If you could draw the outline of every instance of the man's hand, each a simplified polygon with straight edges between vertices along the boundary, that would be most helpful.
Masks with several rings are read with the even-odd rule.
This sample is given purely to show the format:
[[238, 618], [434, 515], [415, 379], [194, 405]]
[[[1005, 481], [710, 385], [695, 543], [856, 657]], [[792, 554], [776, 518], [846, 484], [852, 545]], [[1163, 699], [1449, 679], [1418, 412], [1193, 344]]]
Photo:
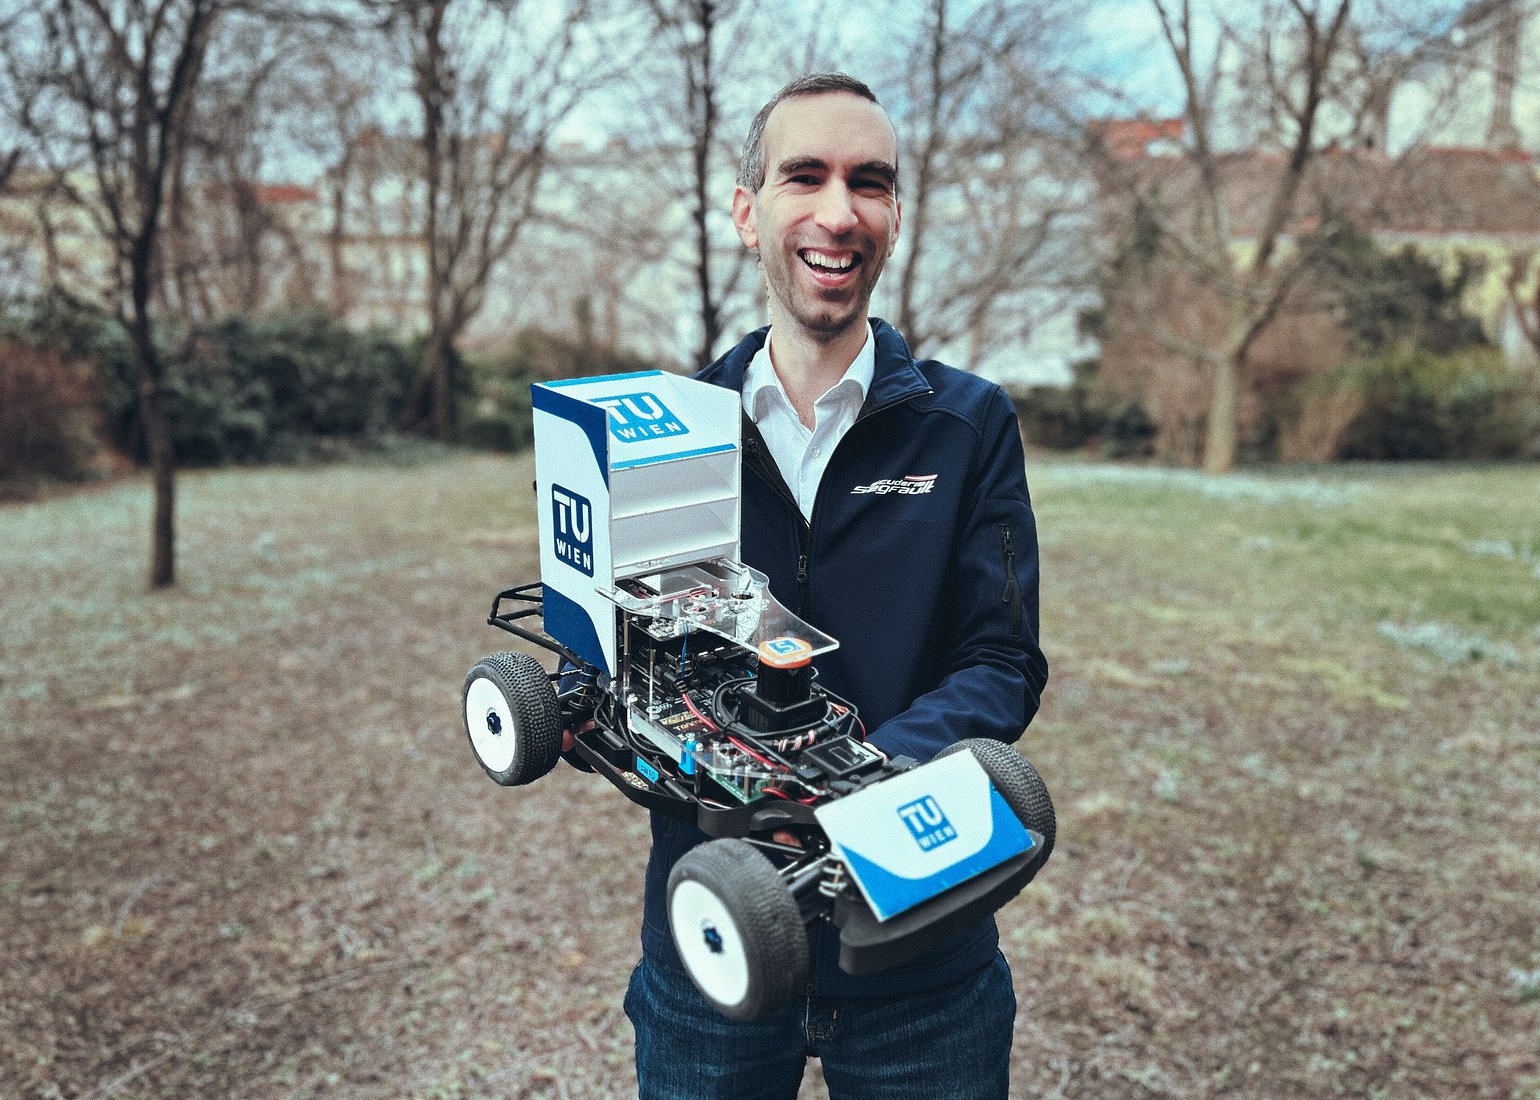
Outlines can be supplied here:
[[563, 729], [562, 734], [562, 752], [571, 752], [575, 747], [575, 739], [577, 734], [585, 732], [595, 727], [596, 721], [590, 720], [576, 729]]

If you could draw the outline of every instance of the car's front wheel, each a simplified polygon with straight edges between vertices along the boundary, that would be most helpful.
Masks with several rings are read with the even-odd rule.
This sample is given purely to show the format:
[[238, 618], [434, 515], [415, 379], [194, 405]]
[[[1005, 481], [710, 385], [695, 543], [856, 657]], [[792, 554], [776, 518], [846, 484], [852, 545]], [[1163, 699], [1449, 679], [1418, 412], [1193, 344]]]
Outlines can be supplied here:
[[989, 738], [970, 738], [947, 747], [938, 754], [938, 759], [962, 751], [970, 751], [1017, 817], [1026, 828], [1040, 834], [1044, 840], [1043, 851], [1035, 861], [1039, 869], [1052, 853], [1056, 834], [1056, 814], [1047, 788], [1034, 766], [1009, 745]]
[[673, 868], [668, 885], [668, 911], [673, 938], [687, 972], [701, 993], [726, 1017], [744, 1021], [762, 1019], [776, 1012], [805, 988], [809, 971], [808, 937], [797, 902], [768, 859], [745, 840], [721, 839], [702, 844], [684, 855]]

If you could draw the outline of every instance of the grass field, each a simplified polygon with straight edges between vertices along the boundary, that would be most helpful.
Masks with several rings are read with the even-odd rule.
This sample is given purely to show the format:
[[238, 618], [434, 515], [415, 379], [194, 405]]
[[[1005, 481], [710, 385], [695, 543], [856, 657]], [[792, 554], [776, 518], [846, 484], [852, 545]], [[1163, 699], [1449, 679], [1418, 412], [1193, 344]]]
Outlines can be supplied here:
[[[180, 589], [146, 595], [148, 488], [126, 481], [0, 512], [0, 1097], [623, 1096], [635, 1090], [621, 996], [635, 953], [645, 817], [599, 781], [564, 768], [530, 789], [501, 791], [477, 772], [457, 723], [463, 670], [503, 639], [481, 623], [496, 589], [535, 576], [529, 460], [454, 456], [415, 464], [193, 474], [182, 478]], [[1211, 479], [1188, 472], [1035, 462], [1030, 472], [1042, 535], [1044, 645], [1054, 670], [1043, 712], [1020, 744], [1048, 779], [1059, 806], [1059, 847], [1046, 872], [999, 920], [1021, 998], [1013, 1091], [1021, 1097], [1540, 1097], [1540, 467], [1338, 468]]]

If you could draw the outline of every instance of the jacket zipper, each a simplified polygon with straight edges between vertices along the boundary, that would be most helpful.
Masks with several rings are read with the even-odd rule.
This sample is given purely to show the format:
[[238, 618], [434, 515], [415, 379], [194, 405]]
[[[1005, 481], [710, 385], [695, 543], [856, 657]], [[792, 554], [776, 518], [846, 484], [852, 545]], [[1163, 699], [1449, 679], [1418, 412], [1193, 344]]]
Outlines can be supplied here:
[[1023, 606], [1018, 582], [1015, 570], [1015, 556], [1010, 525], [1002, 522], [999, 526], [1003, 562], [1006, 580], [1001, 602], [1010, 606], [1010, 633], [1013, 638], [1019, 636], [1022, 628]]
[[[896, 407], [918, 397], [934, 391], [927, 389], [903, 395], [880, 405], [861, 408], [855, 419], [836, 445], [825, 468], [825, 475], [821, 480], [815, 496], [813, 515], [815, 521], [820, 514], [819, 503], [825, 494], [828, 483], [828, 471], [851, 435], [861, 423], [877, 413]], [[810, 590], [809, 571], [813, 529], [811, 523], [804, 521], [801, 530], [802, 536], [798, 566], [798, 573], [800, 604], [799, 614], [805, 619], [810, 612]], [[801, 517], [800, 507], [793, 503], [797, 516]]]
[[[767, 483], [789, 506], [794, 516], [798, 547], [797, 573], [798, 593], [798, 614], [805, 619], [810, 612], [810, 562], [812, 539], [812, 525], [802, 513], [800, 505], [791, 491], [758, 431], [757, 426], [744, 415], [744, 444], [751, 460]], [[830, 458], [829, 467], [855, 427], [875, 414], [932, 391], [927, 390], [908, 394], [878, 406], [862, 409], [840, 440]], [[820, 483], [814, 502], [813, 516], [819, 516], [818, 501], [823, 497], [828, 479], [826, 465], [825, 476]]]
[[795, 498], [758, 432], [757, 427], [745, 418], [744, 443], [751, 463], [770, 487], [789, 507], [793, 517], [793, 532], [796, 539], [798, 552], [796, 581], [798, 585], [798, 614], [804, 617], [808, 614], [810, 591], [808, 570], [811, 532], [809, 523], [802, 514], [800, 505]]

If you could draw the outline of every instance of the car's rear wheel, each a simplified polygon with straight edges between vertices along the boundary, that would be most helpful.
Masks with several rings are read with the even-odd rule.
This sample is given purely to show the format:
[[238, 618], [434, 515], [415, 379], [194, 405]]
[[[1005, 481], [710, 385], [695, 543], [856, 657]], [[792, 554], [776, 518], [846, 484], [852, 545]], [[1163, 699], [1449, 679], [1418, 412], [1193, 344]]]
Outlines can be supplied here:
[[468, 672], [463, 689], [463, 713], [465, 727], [475, 758], [490, 777], [503, 786], [527, 784], [547, 774], [559, 759], [561, 744], [558, 703], [548, 675], [535, 659], [524, 653], [503, 652], [483, 658]]
[[796, 900], [767, 858], [745, 840], [721, 839], [702, 844], [684, 855], [673, 868], [668, 885], [668, 911], [673, 938], [687, 972], [704, 997], [726, 1017], [743, 1021], [762, 1019], [779, 1010], [806, 986], [809, 969], [808, 938]]

